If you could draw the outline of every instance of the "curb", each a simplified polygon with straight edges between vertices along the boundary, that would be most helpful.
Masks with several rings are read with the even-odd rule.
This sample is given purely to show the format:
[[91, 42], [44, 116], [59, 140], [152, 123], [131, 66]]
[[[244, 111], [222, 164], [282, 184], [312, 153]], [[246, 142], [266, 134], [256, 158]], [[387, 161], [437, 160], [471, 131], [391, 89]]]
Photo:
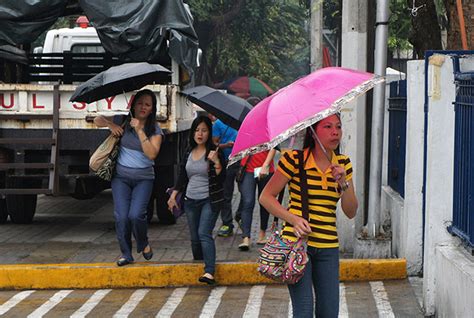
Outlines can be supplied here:
[[[197, 279], [203, 272], [203, 264], [187, 263], [165, 264], [148, 263], [137, 263], [123, 267], [118, 267], [113, 263], [79, 264], [42, 264], [20, 265], [0, 265], [0, 289], [66, 289], [71, 288], [80, 289], [127, 288], [150, 287], [203, 286]], [[407, 277], [405, 259], [340, 259], [340, 281], [357, 281], [403, 279]], [[219, 285], [240, 285], [271, 284], [276, 283], [264, 277], [257, 272], [257, 264], [253, 262], [230, 262], [216, 264], [216, 280]]]

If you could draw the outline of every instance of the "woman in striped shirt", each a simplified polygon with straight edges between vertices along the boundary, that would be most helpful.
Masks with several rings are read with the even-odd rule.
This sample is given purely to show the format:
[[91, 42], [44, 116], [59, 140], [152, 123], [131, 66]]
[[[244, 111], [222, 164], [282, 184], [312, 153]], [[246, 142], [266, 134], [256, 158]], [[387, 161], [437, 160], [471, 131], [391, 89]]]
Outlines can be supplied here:
[[[298, 151], [294, 150], [285, 153], [281, 158], [278, 165], [278, 169], [270, 180], [260, 197], [260, 203], [273, 215], [284, 220], [283, 237], [295, 241], [300, 237], [307, 238], [308, 247], [307, 251], [309, 259], [304, 276], [298, 283], [288, 286], [293, 306], [293, 317], [313, 317], [313, 308], [317, 317], [337, 317], [339, 309], [339, 255], [336, 225], [336, 204], [340, 199], [342, 208], [347, 217], [352, 219], [356, 214], [358, 203], [355, 194], [352, 179], [352, 165], [348, 156], [335, 153], [342, 136], [341, 122], [338, 115], [333, 115], [316, 123], [312, 128], [308, 128], [305, 140], [303, 162], [307, 180], [308, 214], [310, 219], [306, 220], [302, 217], [301, 206], [300, 166]], [[289, 182], [290, 201], [288, 209], [284, 208], [276, 199], [279, 193]], [[316, 305], [314, 309], [313, 287], [316, 294]]]

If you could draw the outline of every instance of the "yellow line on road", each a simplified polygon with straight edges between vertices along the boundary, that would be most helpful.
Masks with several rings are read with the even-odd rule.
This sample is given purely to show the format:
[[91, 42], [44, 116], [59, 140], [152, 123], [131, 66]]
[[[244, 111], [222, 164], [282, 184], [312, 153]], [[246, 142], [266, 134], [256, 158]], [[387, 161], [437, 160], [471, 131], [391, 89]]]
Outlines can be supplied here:
[[[203, 265], [182, 263], [176, 264], [160, 264], [149, 262], [145, 263], [137, 263], [119, 268], [113, 263], [79, 264], [48, 264], [14, 265], [0, 265], [0, 289], [51, 289], [82, 288], [93, 289], [116, 288], [164, 287], [202, 285], [198, 280], [199, 276], [203, 274]], [[341, 281], [359, 281], [397, 279], [406, 279], [406, 260], [402, 259], [340, 259], [340, 275]], [[216, 267], [216, 279], [219, 285], [248, 285], [273, 283], [258, 273], [256, 263], [248, 262], [229, 262], [225, 263], [218, 263]]]

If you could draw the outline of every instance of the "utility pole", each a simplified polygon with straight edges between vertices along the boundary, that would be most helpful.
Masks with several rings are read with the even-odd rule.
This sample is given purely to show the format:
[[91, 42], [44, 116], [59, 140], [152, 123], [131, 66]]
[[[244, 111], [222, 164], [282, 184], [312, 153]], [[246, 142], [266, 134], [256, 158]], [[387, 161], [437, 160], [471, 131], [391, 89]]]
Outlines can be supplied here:
[[318, 69], [322, 68], [323, 64], [322, 62], [323, 60], [322, 56], [323, 52], [322, 48], [323, 48], [323, 17], [323, 0], [311, 0], [311, 28], [310, 35], [311, 39], [310, 62], [310, 68], [312, 72]]
[[[371, 142], [370, 168], [369, 177], [369, 190], [368, 221], [367, 228], [370, 238], [375, 238], [379, 233], [380, 225], [381, 203], [381, 184], [383, 145], [384, 118], [385, 96], [385, 84], [382, 83], [375, 86], [373, 96], [373, 104]], [[374, 74], [382, 76], [386, 76], [387, 56], [388, 28], [389, 12], [389, 0], [377, 0], [376, 19], [375, 53], [374, 64]]]

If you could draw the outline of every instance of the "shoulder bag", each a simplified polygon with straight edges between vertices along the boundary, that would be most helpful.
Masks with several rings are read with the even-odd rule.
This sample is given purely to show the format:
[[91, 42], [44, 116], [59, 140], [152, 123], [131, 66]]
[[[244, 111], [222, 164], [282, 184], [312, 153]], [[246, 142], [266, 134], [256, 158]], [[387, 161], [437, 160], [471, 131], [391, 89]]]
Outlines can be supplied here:
[[[109, 181], [111, 180], [114, 172], [119, 152], [119, 147], [120, 137], [116, 137], [110, 134], [99, 146], [92, 155], [89, 162], [89, 166], [92, 171], [94, 171], [97, 176], [104, 180]], [[121, 126], [123, 129], [126, 123], [125, 119]]]
[[[258, 265], [258, 271], [263, 275], [271, 279], [288, 284], [295, 284], [303, 277], [308, 258], [306, 250], [306, 243], [304, 239], [300, 238], [294, 242], [282, 237], [278, 231], [276, 222], [273, 222], [271, 230], [272, 233], [269, 240], [259, 252]], [[304, 169], [304, 151], [298, 151], [299, 163], [299, 174], [301, 181], [300, 185], [302, 201], [302, 214], [305, 219], [309, 221], [308, 208], [308, 203], [307, 182], [306, 173]]]

